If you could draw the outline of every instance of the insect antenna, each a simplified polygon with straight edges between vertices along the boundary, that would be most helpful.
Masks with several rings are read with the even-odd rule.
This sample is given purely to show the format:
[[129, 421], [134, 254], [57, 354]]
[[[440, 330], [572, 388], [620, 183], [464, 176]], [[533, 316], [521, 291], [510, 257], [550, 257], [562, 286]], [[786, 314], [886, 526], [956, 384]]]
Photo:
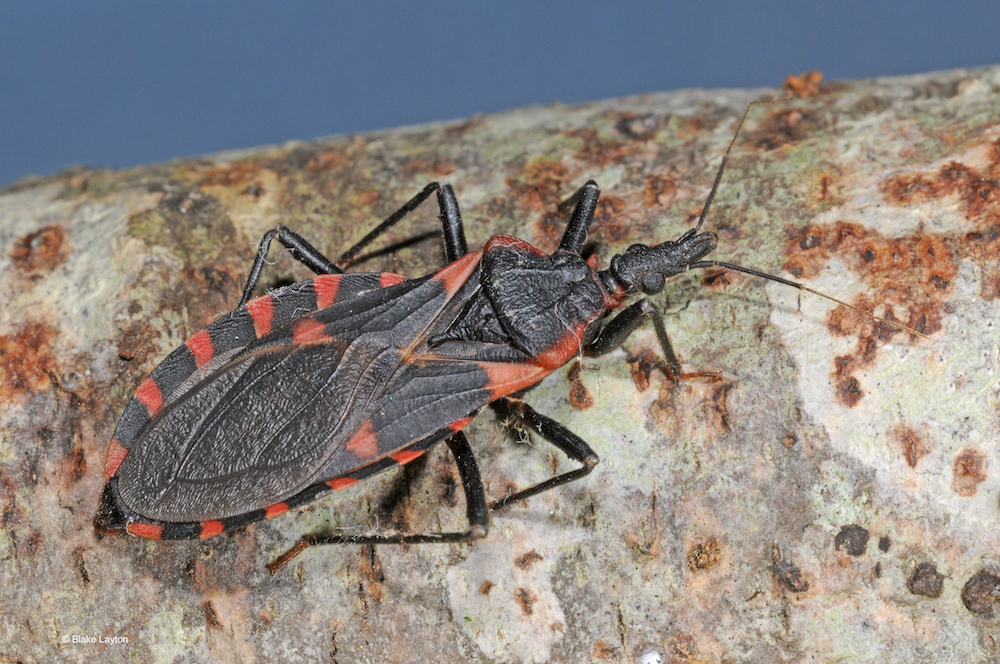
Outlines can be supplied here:
[[[880, 317], [857, 306], [848, 303], [797, 282], [786, 279], [757, 270], [721, 261], [697, 261], [689, 265], [690, 268], [718, 267], [759, 277], [796, 288], [836, 303], [875, 321], [925, 339], [927, 335], [894, 320]], [[749, 102], [740, 120], [735, 133], [724, 154], [717, 174], [696, 226], [684, 234], [679, 242], [697, 234], [704, 222], [715, 196], [727, 164], [729, 156], [753, 106], [774, 104], [790, 100], [786, 97], [767, 100], [753, 100]]]
[[697, 234], [704, 222], [715, 196], [728, 162], [729, 155], [732, 150], [748, 116], [750, 111], [755, 106], [773, 104], [786, 100], [783, 98], [769, 100], [754, 100], [749, 102], [738, 124], [737, 129], [724, 154], [714, 182], [701, 213], [696, 227], [685, 233], [682, 239]]
[[875, 321], [925, 339], [929, 337], [915, 329], [891, 319], [883, 318], [861, 308], [797, 282], [759, 271], [726, 262], [711, 260], [713, 261], [701, 261], [691, 264], [690, 268], [697, 268], [718, 267], [739, 272], [766, 279], [796, 288], [836, 303], [865, 316]]

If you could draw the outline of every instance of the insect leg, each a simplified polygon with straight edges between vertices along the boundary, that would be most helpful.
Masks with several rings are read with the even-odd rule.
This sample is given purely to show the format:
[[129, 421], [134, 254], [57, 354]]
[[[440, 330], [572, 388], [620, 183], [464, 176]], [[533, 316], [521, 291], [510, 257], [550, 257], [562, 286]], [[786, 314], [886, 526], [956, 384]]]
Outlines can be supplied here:
[[462, 221], [457, 199], [451, 186], [446, 184], [438, 190], [437, 194], [440, 211], [439, 218], [442, 224], [444, 236], [447, 259], [449, 263], [456, 261], [468, 252]]
[[380, 224], [355, 245], [341, 255], [338, 262], [343, 264], [353, 259], [363, 249], [410, 213], [429, 197], [432, 192], [436, 191], [440, 210], [439, 217], [443, 229], [448, 263], [453, 262], [467, 253], [467, 245], [458, 203], [451, 185], [440, 186], [436, 181], [427, 185], [415, 196], [403, 206]]
[[628, 337], [633, 332], [647, 320], [651, 320], [664, 356], [663, 369], [668, 378], [672, 380], [694, 378], [719, 379], [718, 374], [711, 372], [684, 373], [673, 349], [663, 321], [663, 317], [658, 307], [648, 299], [643, 298], [624, 309], [608, 322], [594, 340], [584, 348], [585, 352], [588, 356], [596, 357], [603, 355], [620, 347]]
[[624, 309], [605, 325], [596, 339], [584, 349], [589, 356], [601, 356], [620, 347], [630, 334], [647, 320], [652, 320], [664, 357], [664, 369], [670, 379], [676, 379], [682, 375], [682, 370], [666, 331], [659, 308], [650, 300], [643, 298]]
[[585, 243], [590, 226], [593, 220], [600, 193], [599, 187], [593, 180], [589, 180], [568, 199], [560, 205], [560, 209], [571, 204], [575, 203], [575, 207], [570, 221], [562, 237], [559, 248], [579, 254]]
[[496, 407], [520, 420], [527, 428], [537, 433], [565, 453], [569, 458], [582, 464], [580, 468], [556, 476], [496, 501], [490, 505], [490, 510], [498, 510], [589, 474], [599, 462], [599, 457], [587, 443], [556, 421], [539, 413], [522, 401], [504, 398]]
[[264, 234], [259, 244], [259, 248], [253, 263], [239, 303], [237, 308], [244, 305], [250, 298], [258, 282], [272, 240], [277, 238], [280, 243], [288, 249], [294, 258], [305, 265], [317, 274], [335, 274], [344, 272], [328, 259], [303, 238], [283, 225], [278, 226]]
[[273, 575], [292, 559], [311, 546], [338, 544], [406, 544], [429, 543], [451, 543], [471, 541], [485, 537], [489, 528], [489, 509], [487, 505], [481, 477], [471, 448], [464, 434], [459, 432], [449, 438], [447, 442], [457, 466], [466, 498], [466, 510], [469, 527], [468, 531], [460, 532], [432, 533], [405, 535], [311, 535], [303, 537], [295, 546], [267, 566]]

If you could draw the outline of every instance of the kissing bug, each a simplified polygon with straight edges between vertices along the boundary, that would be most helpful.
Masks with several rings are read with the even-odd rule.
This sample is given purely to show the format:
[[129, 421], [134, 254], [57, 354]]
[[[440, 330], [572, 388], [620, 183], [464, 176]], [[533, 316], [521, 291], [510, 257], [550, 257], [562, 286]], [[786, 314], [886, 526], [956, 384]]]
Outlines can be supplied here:
[[[346, 273], [288, 227], [279, 226], [264, 234], [237, 307], [188, 339], [143, 380], [123, 412], [108, 450], [105, 472], [107, 482], [96, 522], [99, 526], [153, 539], [204, 538], [288, 511], [320, 496], [414, 459], [438, 442], [446, 441], [455, 460], [466, 497], [468, 531], [419, 534], [308, 536], [270, 566], [273, 572], [306, 547], [319, 544], [461, 542], [486, 536], [490, 512], [587, 475], [600, 460], [588, 443], [517, 398], [582, 352], [596, 357], [617, 349], [640, 324], [651, 319], [664, 356], [664, 369], [670, 379], [684, 377], [657, 307], [646, 297], [624, 307], [630, 297], [661, 292], [668, 278], [694, 268], [723, 267], [815, 292], [800, 284], [728, 263], [704, 259], [719, 242], [715, 233], [701, 231], [740, 128], [727, 150], [697, 225], [677, 239], [652, 246], [634, 244], [599, 271], [596, 256], [581, 257], [600, 194], [597, 184], [590, 180], [566, 201], [574, 209], [556, 251], [548, 255], [514, 236], [496, 235], [477, 251], [468, 251], [459, 206], [451, 186], [431, 183], [338, 259], [343, 265], [436, 192], [448, 266], [419, 279], [391, 273]], [[461, 429], [486, 405], [494, 405], [554, 445], [581, 466], [488, 504], [474, 455]], [[276, 239], [317, 276], [252, 299], [271, 243]]]

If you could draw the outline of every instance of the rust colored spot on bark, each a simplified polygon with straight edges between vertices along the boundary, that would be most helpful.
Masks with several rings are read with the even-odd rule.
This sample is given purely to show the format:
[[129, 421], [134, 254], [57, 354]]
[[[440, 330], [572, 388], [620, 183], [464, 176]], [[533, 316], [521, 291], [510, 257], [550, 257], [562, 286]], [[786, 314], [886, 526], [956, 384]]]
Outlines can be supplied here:
[[[889, 238], [876, 231], [854, 223], [839, 221], [832, 224], [812, 225], [792, 236], [786, 248], [786, 270], [797, 277], [809, 279], [818, 275], [835, 256], [865, 284], [864, 292], [849, 303], [864, 311], [902, 323], [925, 334], [931, 334], [941, 329], [946, 297], [950, 295], [953, 281], [958, 272], [955, 243], [950, 237], [920, 232], [909, 236]], [[827, 328], [835, 336], [857, 336], [857, 345], [852, 353], [836, 359], [832, 377], [839, 402], [848, 407], [856, 405], [865, 396], [860, 381], [854, 374], [876, 362], [880, 346], [905, 332], [843, 306], [838, 306], [828, 315]]]
[[950, 162], [940, 168], [936, 174], [901, 174], [887, 179], [881, 186], [883, 194], [891, 201], [899, 203], [920, 202], [950, 196], [958, 197], [965, 207], [965, 214], [970, 220], [989, 221], [996, 222], [1000, 213], [1000, 185], [996, 178], [996, 161], [987, 172], [980, 172], [961, 163]]
[[380, 601], [384, 595], [383, 585], [385, 581], [385, 576], [383, 568], [375, 548], [367, 549], [364, 554], [360, 556], [357, 568], [359, 575], [363, 578], [362, 583], [365, 589], [375, 601]]
[[619, 197], [606, 193], [602, 193], [595, 210], [592, 234], [597, 237], [611, 243], [623, 243], [633, 237], [634, 226], [631, 220], [623, 214], [626, 206], [624, 200]]
[[528, 570], [536, 562], [543, 560], [543, 558], [534, 548], [532, 550], [516, 558], [514, 562], [517, 567], [522, 570]]
[[494, 216], [509, 216], [512, 211], [509, 206], [514, 205], [533, 218], [540, 215], [539, 230], [541, 235], [551, 240], [551, 249], [555, 248], [560, 239], [566, 223], [565, 213], [557, 208], [564, 198], [564, 184], [568, 177], [568, 168], [563, 161], [546, 157], [528, 161], [523, 167], [505, 180], [510, 191], [503, 199], [490, 206], [488, 213]]
[[313, 173], [334, 170], [338, 169], [348, 161], [349, 155], [343, 152], [326, 151], [317, 153], [311, 157], [305, 166], [306, 170]]
[[890, 437], [898, 446], [901, 453], [910, 467], [915, 468], [918, 462], [929, 450], [929, 449], [924, 437], [910, 426], [905, 424], [900, 424], [890, 431]]
[[986, 456], [981, 452], [974, 449], [964, 449], [956, 456], [953, 467], [953, 475], [952, 488], [959, 496], [970, 497], [976, 494], [978, 484], [986, 480]]
[[660, 368], [661, 361], [658, 355], [651, 350], [647, 349], [641, 351], [635, 355], [630, 354], [627, 358], [630, 368], [630, 373], [633, 381], [636, 387], [639, 392], [645, 391], [649, 387], [651, 374], [654, 369]]
[[963, 603], [969, 611], [978, 615], [989, 618], [994, 616], [996, 606], [1000, 600], [1000, 577], [985, 570], [980, 570], [969, 579], [963, 587], [961, 595]]
[[707, 540], [697, 544], [690, 549], [687, 556], [687, 564], [689, 569], [694, 572], [713, 568], [721, 561], [721, 543], [717, 537], [711, 537]]
[[29, 322], [14, 334], [0, 336], [0, 398], [9, 399], [19, 396], [49, 390], [52, 385], [52, 376], [58, 375], [56, 360], [52, 353], [52, 344], [58, 334], [57, 330], [43, 323]]
[[571, 384], [569, 395], [569, 399], [571, 406], [579, 410], [585, 410], [591, 408], [595, 402], [581, 379], [582, 368], [581, 363], [577, 361], [570, 368], [567, 373], [567, 377]]
[[733, 383], [729, 382], [722, 382], [715, 387], [712, 396], [712, 401], [713, 407], [711, 411], [713, 416], [716, 431], [723, 432], [730, 430], [727, 402], [729, 393], [733, 387]]
[[615, 657], [616, 652], [613, 646], [602, 640], [598, 640], [595, 644], [593, 650], [594, 657], [598, 659], [611, 659]]
[[676, 438], [686, 431], [712, 437], [721, 436], [729, 430], [728, 395], [735, 385], [733, 382], [720, 380], [716, 374], [689, 374], [678, 381], [665, 380], [661, 384], [657, 398], [650, 407], [649, 412], [657, 424], [668, 436]]
[[645, 185], [643, 199], [646, 207], [659, 206], [667, 206], [674, 202], [677, 196], [678, 190], [675, 180], [666, 176], [654, 176], [647, 177]]
[[721, 271], [709, 271], [702, 277], [701, 282], [704, 287], [710, 290], [719, 291], [731, 285], [731, 279], [739, 279], [735, 274], [730, 274], [723, 270]]
[[576, 158], [583, 163], [595, 166], [603, 166], [611, 164], [620, 164], [631, 154], [645, 149], [642, 144], [632, 141], [622, 141], [620, 135], [614, 135], [610, 136], [602, 135], [592, 128], [583, 128], [566, 131], [567, 135], [580, 139], [580, 146], [575, 154]]
[[533, 213], [550, 212], [561, 202], [563, 187], [568, 175], [568, 167], [562, 160], [545, 157], [528, 161], [520, 170], [509, 177], [505, 181], [510, 190], [507, 198], [515, 201], [525, 210]]
[[224, 627], [219, 620], [212, 604], [211, 601], [204, 601], [201, 605], [206, 624], [207, 630], [221, 629]]
[[23, 272], [42, 271], [50, 271], [67, 260], [72, 249], [65, 229], [58, 225], [49, 225], [16, 240], [11, 251], [11, 260], [15, 267]]
[[533, 612], [533, 606], [538, 600], [536, 594], [524, 587], [519, 587], [514, 592], [514, 597], [522, 612], [526, 616], [530, 616]]
[[77, 445], [69, 457], [67, 467], [68, 472], [66, 476], [70, 478], [72, 482], [78, 482], [86, 475], [87, 465], [83, 448], [81, 445]]
[[199, 186], [214, 186], [231, 187], [250, 182], [256, 178], [261, 169], [261, 165], [255, 161], [237, 161], [214, 168], [206, 172]]
[[809, 72], [804, 72], [798, 75], [789, 75], [784, 82], [783, 88], [788, 92], [800, 98], [804, 98], [814, 96], [821, 92], [821, 83], [823, 79], [822, 73], [818, 71], [811, 71]]
[[920, 563], [913, 571], [906, 582], [906, 586], [912, 594], [925, 596], [932, 598], [938, 598], [942, 593], [944, 576], [937, 571], [936, 566], [932, 563]]
[[478, 593], [487, 597], [495, 586], [495, 583], [489, 580], [484, 580], [480, 587], [479, 587]]
[[135, 360], [141, 363], [151, 351], [151, 341], [154, 331], [147, 323], [141, 322], [130, 325], [127, 329], [120, 331], [118, 342], [118, 355], [120, 359], [127, 361]]
[[83, 546], [74, 549], [72, 555], [75, 567], [80, 577], [82, 585], [86, 588], [89, 584], [90, 580], [84, 557], [86, 550]]

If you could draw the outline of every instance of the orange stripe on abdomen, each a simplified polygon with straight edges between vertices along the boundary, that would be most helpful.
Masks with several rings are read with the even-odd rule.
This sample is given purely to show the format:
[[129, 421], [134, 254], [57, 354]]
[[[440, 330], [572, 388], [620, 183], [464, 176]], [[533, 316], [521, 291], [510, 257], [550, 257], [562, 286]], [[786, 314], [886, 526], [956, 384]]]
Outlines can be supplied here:
[[272, 329], [273, 317], [274, 313], [272, 296], [265, 295], [249, 301], [246, 305], [246, 309], [251, 316], [255, 329], [256, 336], [259, 338], [269, 333]]
[[333, 304], [338, 293], [341, 281], [341, 275], [334, 274], [332, 275], [319, 275], [314, 277], [312, 281], [317, 300], [317, 308], [320, 309], [327, 307]]
[[150, 417], [154, 417], [157, 412], [162, 407], [163, 397], [159, 387], [155, 380], [151, 377], [147, 377], [136, 390], [135, 397], [146, 409]]
[[185, 344], [193, 356], [197, 367], [199, 369], [210, 362], [214, 356], [215, 350], [210, 334], [207, 330], [201, 330], [190, 337], [186, 340]]
[[109, 479], [113, 477], [129, 452], [117, 439], [112, 439], [107, 452], [104, 473], [105, 478]]

